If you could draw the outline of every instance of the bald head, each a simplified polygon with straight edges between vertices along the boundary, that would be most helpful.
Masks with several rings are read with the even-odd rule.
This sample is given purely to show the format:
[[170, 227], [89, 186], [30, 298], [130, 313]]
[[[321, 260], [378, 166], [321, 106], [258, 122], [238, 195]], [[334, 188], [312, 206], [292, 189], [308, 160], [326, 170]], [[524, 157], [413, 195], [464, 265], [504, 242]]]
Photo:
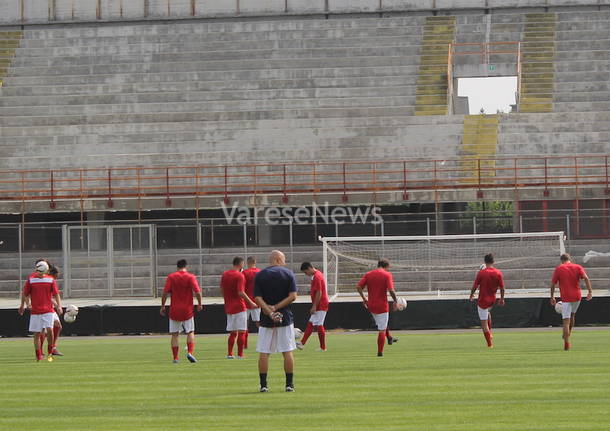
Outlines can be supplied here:
[[278, 250], [273, 250], [270, 254], [269, 261], [271, 266], [281, 266], [285, 265], [286, 261], [284, 253]]

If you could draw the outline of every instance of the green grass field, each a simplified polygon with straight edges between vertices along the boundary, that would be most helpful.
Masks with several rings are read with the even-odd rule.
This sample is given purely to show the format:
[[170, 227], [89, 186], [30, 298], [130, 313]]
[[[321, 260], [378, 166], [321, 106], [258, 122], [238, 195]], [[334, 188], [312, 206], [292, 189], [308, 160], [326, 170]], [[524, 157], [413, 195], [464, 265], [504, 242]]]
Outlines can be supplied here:
[[[0, 400], [0, 430], [226, 430], [249, 429], [298, 430], [467, 430], [471, 431], [530, 430], [610, 430], [610, 329], [580, 330], [576, 328], [573, 338], [573, 350], [564, 353], [559, 330], [496, 332], [496, 348], [486, 349], [481, 332], [449, 333], [396, 333], [401, 340], [393, 346], [387, 346], [384, 358], [375, 357], [376, 335], [372, 333], [328, 333], [329, 352], [315, 352], [317, 340], [314, 334], [305, 351], [296, 352], [295, 393], [283, 392], [284, 378], [279, 355], [273, 355], [269, 377], [270, 393], [259, 394], [255, 352], [251, 347], [244, 361], [224, 359], [226, 337], [199, 335], [196, 352], [200, 362], [192, 365], [186, 361], [181, 347], [181, 364], [172, 365], [168, 337], [65, 337], [59, 345], [66, 356], [51, 363], [34, 361], [30, 339], [3, 339], [0, 343], [0, 363], [3, 379]], [[255, 337], [250, 336], [250, 344], [254, 347]]]

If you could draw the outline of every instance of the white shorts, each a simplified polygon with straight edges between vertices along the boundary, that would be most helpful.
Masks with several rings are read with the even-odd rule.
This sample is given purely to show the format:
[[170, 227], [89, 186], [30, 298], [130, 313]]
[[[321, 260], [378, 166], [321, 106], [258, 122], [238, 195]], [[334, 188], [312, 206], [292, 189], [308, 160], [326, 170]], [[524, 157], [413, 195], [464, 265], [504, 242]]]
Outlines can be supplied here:
[[179, 333], [182, 331], [187, 334], [194, 331], [195, 328], [194, 323], [194, 318], [192, 317], [185, 321], [175, 321], [169, 318], [169, 333]]
[[55, 311], [53, 314], [53, 320], [55, 325], [55, 322], [59, 322], [61, 324], [60, 318], [59, 317], [57, 313]]
[[43, 329], [48, 328], [52, 328], [53, 326], [54, 317], [53, 317], [55, 313], [51, 312], [52, 313], [36, 314], [30, 315], [29, 331], [35, 333], [42, 332]]
[[261, 309], [259, 308], [256, 308], [252, 309], [248, 309], [247, 312], [247, 316], [254, 322], [258, 322], [260, 321], [260, 317]]
[[286, 326], [269, 328], [267, 327], [260, 327], [258, 337], [256, 351], [260, 353], [280, 353], [292, 351], [296, 349], [296, 344], [294, 332], [294, 325], [293, 324]]
[[482, 307], [477, 306], [478, 313], [480, 321], [481, 320], [488, 320], [489, 316], [489, 311], [490, 311], [492, 307], [490, 307], [486, 309], [480, 308]]
[[226, 331], [243, 331], [247, 330], [247, 311], [242, 312], [233, 314], [227, 314], [227, 320]]
[[378, 329], [378, 331], [384, 331], [387, 329], [389, 317], [389, 312], [384, 312], [386, 313], [375, 314], [371, 313], [374, 319]]
[[325, 318], [327, 313], [327, 311], [316, 311], [315, 313], [310, 316], [309, 322], [311, 322], [313, 326], [319, 326], [324, 325]]
[[562, 318], [565, 319], [569, 319], [571, 318], [571, 314], [576, 313], [579, 307], [580, 303], [580, 301], [576, 301], [578, 302], [562, 302]]

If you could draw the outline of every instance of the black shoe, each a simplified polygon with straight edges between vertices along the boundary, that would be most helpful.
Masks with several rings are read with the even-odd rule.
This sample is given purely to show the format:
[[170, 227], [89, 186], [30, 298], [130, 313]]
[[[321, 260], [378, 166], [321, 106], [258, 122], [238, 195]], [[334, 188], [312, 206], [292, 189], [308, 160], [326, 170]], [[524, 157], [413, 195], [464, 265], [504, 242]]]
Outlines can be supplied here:
[[50, 353], [54, 356], [64, 356], [61, 352], [56, 349], [53, 349], [52, 353]]
[[397, 338], [390, 337], [387, 339], [388, 345], [392, 345], [394, 343], [399, 341], [399, 339]]
[[382, 352], [378, 352], [377, 355], [378, 357], [382, 357], [383, 355], [383, 353]]
[[268, 388], [265, 386], [261, 386], [259, 392], [262, 393], [266, 393], [268, 392]]
[[285, 389], [286, 392], [294, 392], [295, 390], [293, 385], [287, 385]]

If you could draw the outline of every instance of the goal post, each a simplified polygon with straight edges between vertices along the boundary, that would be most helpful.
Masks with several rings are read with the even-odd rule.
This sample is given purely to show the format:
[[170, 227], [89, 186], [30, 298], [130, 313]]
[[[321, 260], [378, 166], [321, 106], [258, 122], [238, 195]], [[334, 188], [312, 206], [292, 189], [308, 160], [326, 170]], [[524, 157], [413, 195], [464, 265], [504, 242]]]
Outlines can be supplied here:
[[483, 262], [484, 255], [490, 253], [495, 255], [496, 267], [504, 273], [507, 289], [519, 289], [523, 292], [540, 291], [548, 288], [548, 282], [561, 254], [565, 253], [564, 232], [551, 232], [453, 235], [407, 236], [320, 237], [323, 247], [323, 269], [329, 293], [334, 295], [351, 296], [356, 295], [356, 285], [364, 273], [377, 267], [377, 261], [383, 258], [390, 260], [390, 269], [394, 277], [396, 290], [403, 293], [420, 294], [460, 294], [470, 290], [477, 271]]

